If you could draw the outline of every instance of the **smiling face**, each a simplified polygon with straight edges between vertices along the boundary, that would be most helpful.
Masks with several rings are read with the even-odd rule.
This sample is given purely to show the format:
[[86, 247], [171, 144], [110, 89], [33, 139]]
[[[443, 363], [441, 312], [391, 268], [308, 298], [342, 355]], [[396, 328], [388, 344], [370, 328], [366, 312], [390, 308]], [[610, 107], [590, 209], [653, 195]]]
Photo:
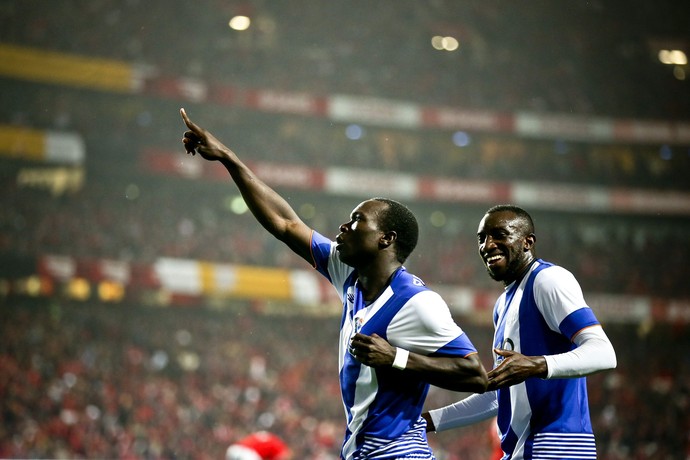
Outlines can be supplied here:
[[355, 268], [369, 263], [378, 256], [382, 244], [386, 244], [385, 234], [379, 227], [379, 213], [386, 208], [387, 204], [379, 201], [369, 200], [361, 203], [352, 211], [349, 222], [340, 225], [340, 232], [336, 238], [338, 254], [341, 261]]
[[497, 281], [501, 281], [506, 285], [512, 283], [527, 267], [535, 259], [532, 251], [535, 240], [534, 234], [530, 231], [528, 223], [512, 211], [500, 211], [486, 214], [480, 222], [477, 233], [479, 254], [483, 261], [491, 278]]

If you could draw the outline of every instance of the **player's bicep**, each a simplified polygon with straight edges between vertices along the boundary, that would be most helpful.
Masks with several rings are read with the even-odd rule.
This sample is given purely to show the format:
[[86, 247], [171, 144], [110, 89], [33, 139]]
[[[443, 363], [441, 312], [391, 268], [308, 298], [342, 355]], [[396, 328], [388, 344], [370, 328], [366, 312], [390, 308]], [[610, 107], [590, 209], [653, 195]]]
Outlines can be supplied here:
[[391, 323], [387, 331], [389, 341], [394, 345], [422, 354], [431, 354], [444, 347], [464, 333], [454, 321], [446, 304], [438, 294], [432, 291], [422, 291], [414, 296], [401, 310], [401, 311]]
[[281, 240], [294, 252], [314, 267], [315, 262], [311, 251], [312, 234], [313, 230], [302, 221], [296, 221], [286, 225], [284, 232], [281, 236]]
[[537, 307], [551, 330], [559, 333], [562, 322], [576, 311], [585, 308], [589, 309], [582, 292], [580, 285], [572, 274], [561, 267], [554, 266], [541, 271], [537, 276], [534, 282], [534, 294]]

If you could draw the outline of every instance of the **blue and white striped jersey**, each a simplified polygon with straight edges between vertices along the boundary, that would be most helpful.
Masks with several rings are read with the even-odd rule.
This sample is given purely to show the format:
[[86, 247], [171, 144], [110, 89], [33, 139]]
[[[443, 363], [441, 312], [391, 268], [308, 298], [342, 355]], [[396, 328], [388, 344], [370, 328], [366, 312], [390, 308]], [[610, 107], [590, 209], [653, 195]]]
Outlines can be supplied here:
[[393, 368], [376, 369], [360, 364], [347, 352], [351, 337], [358, 332], [370, 335], [375, 333], [389, 341], [393, 345], [424, 355], [466, 356], [476, 352], [475, 347], [453, 319], [447, 305], [439, 295], [426, 287], [422, 281], [401, 267], [393, 276], [389, 285], [379, 297], [369, 305], [365, 305], [358, 287], [357, 275], [353, 268], [340, 261], [333, 241], [313, 231], [311, 247], [316, 269], [335, 286], [343, 303], [339, 345], [339, 367], [341, 390], [347, 421], [347, 427], [341, 453], [341, 459], [397, 459], [401, 458], [434, 459], [428, 444], [425, 430], [426, 424], [420, 416], [429, 387], [427, 383], [407, 374], [402, 378], [401, 371]]
[[[596, 459], [595, 441], [589, 415], [586, 378], [561, 379], [529, 379], [520, 384], [497, 390], [498, 406], [498, 424], [505, 459]], [[599, 324], [592, 310], [587, 306], [580, 287], [573, 275], [566, 269], [538, 259], [523, 278], [508, 286], [495, 304], [493, 317], [495, 329], [494, 347], [513, 350], [528, 356], [550, 355], [568, 352], [574, 348], [573, 337], [584, 328]], [[494, 355], [496, 367], [503, 357]]]

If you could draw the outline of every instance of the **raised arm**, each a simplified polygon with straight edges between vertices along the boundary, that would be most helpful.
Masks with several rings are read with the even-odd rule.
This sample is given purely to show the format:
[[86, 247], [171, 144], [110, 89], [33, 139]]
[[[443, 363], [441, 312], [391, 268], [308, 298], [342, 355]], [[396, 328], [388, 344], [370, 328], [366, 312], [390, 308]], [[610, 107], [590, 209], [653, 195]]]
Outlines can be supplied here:
[[203, 158], [210, 161], [219, 161], [226, 169], [237, 186], [249, 209], [258, 221], [267, 231], [286, 244], [298, 255], [311, 264], [313, 263], [310, 249], [311, 229], [298, 216], [287, 201], [257, 177], [237, 156], [234, 152], [206, 130], [200, 127], [190, 120], [184, 109], [180, 109], [180, 113], [188, 129], [184, 134], [182, 141], [187, 153], [194, 155], [198, 153]]

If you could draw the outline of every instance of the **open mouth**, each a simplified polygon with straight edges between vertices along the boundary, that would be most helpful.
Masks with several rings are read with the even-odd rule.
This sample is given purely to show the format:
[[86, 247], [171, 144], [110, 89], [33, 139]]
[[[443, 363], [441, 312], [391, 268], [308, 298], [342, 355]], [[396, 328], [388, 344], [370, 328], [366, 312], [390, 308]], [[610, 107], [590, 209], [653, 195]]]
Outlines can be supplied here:
[[493, 255], [484, 257], [485, 261], [485, 262], [488, 267], [490, 267], [494, 266], [503, 260], [504, 260], [504, 256], [501, 254], [495, 254]]

